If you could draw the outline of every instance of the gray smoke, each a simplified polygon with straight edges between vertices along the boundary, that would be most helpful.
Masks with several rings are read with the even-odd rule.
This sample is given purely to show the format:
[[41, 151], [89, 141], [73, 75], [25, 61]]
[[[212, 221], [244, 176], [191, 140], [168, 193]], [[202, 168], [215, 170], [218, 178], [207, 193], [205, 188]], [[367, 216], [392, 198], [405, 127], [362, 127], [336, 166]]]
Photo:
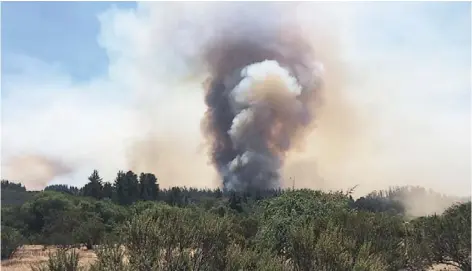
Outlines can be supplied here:
[[208, 108], [202, 124], [204, 133], [210, 143], [211, 159], [221, 178], [225, 189], [238, 190], [276, 188], [281, 186], [280, 170], [283, 165], [286, 152], [292, 148], [295, 142], [302, 140], [305, 133], [313, 122], [317, 93], [321, 87], [321, 79], [322, 65], [316, 61], [312, 48], [295, 27], [289, 27], [280, 22], [272, 22], [269, 28], [267, 24], [251, 24], [249, 28], [232, 35], [227, 34], [209, 46], [205, 59], [211, 74], [206, 86], [205, 102]]
[[27, 189], [32, 190], [38, 190], [42, 189], [54, 178], [67, 175], [71, 173], [73, 169], [59, 159], [56, 159], [38, 154], [30, 154], [28, 155], [20, 155], [7, 158], [4, 164], [2, 164], [2, 179], [7, 179], [11, 181], [19, 181], [26, 186]]

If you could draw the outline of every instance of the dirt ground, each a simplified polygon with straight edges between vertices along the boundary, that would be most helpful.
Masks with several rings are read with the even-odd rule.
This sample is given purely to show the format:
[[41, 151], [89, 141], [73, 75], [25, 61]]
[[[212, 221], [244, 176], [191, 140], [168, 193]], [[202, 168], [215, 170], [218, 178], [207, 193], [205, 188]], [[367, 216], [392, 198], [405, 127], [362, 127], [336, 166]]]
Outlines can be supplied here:
[[[28, 245], [23, 247], [17, 251], [12, 259], [1, 261], [1, 271], [27, 271], [31, 270], [31, 265], [35, 266], [47, 260], [49, 253], [54, 252], [56, 248], [50, 247], [45, 250], [43, 246], [39, 245]], [[80, 262], [78, 263], [82, 266], [88, 266], [95, 261], [96, 257], [95, 253], [84, 249], [80, 249], [79, 252]], [[451, 268], [443, 265], [439, 265], [429, 270], [434, 271], [455, 271], [460, 269]]]
[[[6, 260], [1, 261], [1, 271], [27, 271], [31, 270], [31, 265], [36, 266], [41, 263], [46, 261], [48, 259], [49, 253], [54, 252], [56, 248], [48, 247], [45, 251], [43, 246], [39, 245], [26, 245], [21, 248], [17, 251], [12, 259]], [[96, 258], [96, 254], [92, 251], [88, 251], [84, 249], [80, 249], [79, 252], [80, 262], [79, 260], [79, 265], [83, 266], [87, 266], [91, 264]]]
[[441, 264], [436, 266], [429, 270], [432, 271], [460, 271], [460, 269], [453, 267]]

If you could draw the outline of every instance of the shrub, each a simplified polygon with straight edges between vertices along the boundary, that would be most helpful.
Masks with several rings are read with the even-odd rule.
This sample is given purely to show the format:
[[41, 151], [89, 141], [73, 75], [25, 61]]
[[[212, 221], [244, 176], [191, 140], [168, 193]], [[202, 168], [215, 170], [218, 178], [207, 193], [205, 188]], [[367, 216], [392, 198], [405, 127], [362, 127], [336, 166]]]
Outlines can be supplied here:
[[11, 257], [14, 253], [24, 242], [25, 241], [23, 237], [20, 233], [20, 232], [15, 229], [10, 227], [2, 226], [1, 231], [1, 260], [6, 259]]
[[406, 241], [408, 249], [409, 264], [410, 268], [429, 267], [435, 264], [444, 264], [454, 266], [466, 270], [471, 270], [471, 234], [470, 230], [471, 224], [470, 218], [471, 210], [471, 202], [455, 205], [449, 208], [441, 215], [434, 215], [415, 219], [410, 222], [408, 234]]
[[33, 266], [31, 267], [33, 271], [74, 271], [85, 270], [79, 267], [79, 255], [77, 251], [73, 250], [68, 251], [67, 249], [61, 248], [54, 253], [50, 253], [48, 261], [37, 266]]
[[101, 246], [96, 250], [97, 260], [90, 268], [90, 271], [125, 271], [129, 270], [129, 266], [125, 261], [125, 247], [119, 244], [108, 243]]

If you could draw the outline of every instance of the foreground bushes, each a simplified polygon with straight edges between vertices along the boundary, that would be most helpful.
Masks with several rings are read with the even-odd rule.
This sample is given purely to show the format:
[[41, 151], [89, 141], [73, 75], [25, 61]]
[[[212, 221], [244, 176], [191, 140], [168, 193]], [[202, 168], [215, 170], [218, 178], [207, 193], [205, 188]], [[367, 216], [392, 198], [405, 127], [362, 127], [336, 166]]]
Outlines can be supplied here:
[[[350, 270], [397, 270], [401, 269], [424, 270], [439, 262], [457, 266], [464, 270], [470, 267], [470, 202], [453, 206], [442, 215], [419, 218], [405, 223], [401, 217], [383, 213], [372, 213], [350, 209], [346, 197], [341, 194], [328, 194], [310, 191], [294, 191], [272, 199], [262, 201], [251, 215], [252, 221], [243, 213], [230, 213], [222, 215], [194, 207], [190, 208], [171, 207], [165, 204], [152, 204], [144, 208], [137, 208], [132, 217], [120, 226], [96, 250], [98, 259], [89, 269], [94, 271], [123, 270], [271, 270], [303, 271], [308, 270]], [[55, 256], [42, 270], [56, 270], [51, 261], [69, 261], [69, 266], [74, 266], [75, 257]]]
[[[21, 205], [2, 206], [2, 258], [10, 257], [19, 245], [25, 243], [58, 245], [64, 248], [81, 245], [95, 249], [98, 259], [89, 270], [301, 270], [424, 270], [438, 263], [453, 265], [470, 271], [470, 202], [452, 206], [444, 214], [411, 219], [399, 205], [407, 190], [393, 190], [389, 194], [375, 193], [356, 201], [344, 193], [327, 193], [309, 190], [291, 190], [253, 191], [249, 193], [224, 192], [220, 190], [205, 190], [174, 188], [156, 195], [154, 179], [143, 174], [140, 187], [133, 180], [134, 193], [126, 193], [124, 181], [115, 185], [118, 190], [105, 193], [105, 184], [102, 190], [96, 173], [84, 191], [94, 197], [83, 197], [66, 187], [55, 187], [56, 191], [38, 192]], [[37, 270], [79, 270], [77, 253], [62, 248]], [[119, 177], [135, 179], [135, 175], [128, 173]], [[4, 182], [6, 188], [13, 184]]]
[[451, 265], [459, 268], [462, 270], [471, 270], [471, 222], [470, 218], [471, 208], [471, 202], [454, 205], [445, 211], [444, 214], [418, 218], [408, 224], [408, 234], [406, 241], [409, 248], [410, 264], [411, 269], [417, 269], [423, 266], [431, 266], [438, 263]]

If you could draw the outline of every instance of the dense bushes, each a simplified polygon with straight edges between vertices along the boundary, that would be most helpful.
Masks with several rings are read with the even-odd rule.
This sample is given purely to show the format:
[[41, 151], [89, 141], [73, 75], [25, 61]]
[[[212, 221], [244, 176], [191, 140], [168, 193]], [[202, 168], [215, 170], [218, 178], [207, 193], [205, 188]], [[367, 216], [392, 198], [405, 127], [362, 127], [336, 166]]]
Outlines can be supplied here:
[[471, 202], [466, 203], [453, 205], [440, 216], [436, 215], [418, 218], [409, 223], [409, 227], [407, 243], [410, 248], [410, 256], [412, 260], [411, 264], [413, 268], [418, 268], [418, 266], [430, 266], [436, 263], [440, 263], [452, 265], [460, 268], [463, 270], [471, 270], [471, 223], [470, 219], [471, 207]]
[[[442, 214], [412, 219], [405, 217], [397, 199], [388, 204], [388, 196], [371, 194], [360, 202], [343, 193], [327, 193], [312, 190], [264, 191], [250, 194], [228, 193], [218, 190], [201, 190], [181, 188], [174, 188], [156, 195], [153, 189], [141, 190], [146, 196], [157, 200], [123, 200], [123, 206], [116, 200], [105, 197], [97, 199], [63, 191], [43, 191], [19, 206], [2, 207], [2, 258], [6, 257], [25, 240], [30, 243], [53, 244], [64, 247], [38, 270], [75, 270], [79, 268], [76, 252], [64, 250], [68, 247], [82, 244], [95, 250], [98, 259], [89, 269], [97, 271], [118, 270], [336, 270], [397, 270], [401, 269], [422, 270], [439, 263], [454, 265], [464, 270], [470, 270], [470, 202], [453, 205]], [[385, 203], [380, 209], [372, 208], [373, 203], [380, 200]], [[153, 182], [153, 178], [143, 175], [143, 183]], [[89, 190], [97, 190], [99, 186], [94, 178], [95, 186], [87, 186]]]
[[263, 249], [268, 249], [292, 262], [295, 270], [355, 270], [365, 265], [374, 266], [385, 266], [380, 270], [397, 270], [404, 265], [404, 254], [400, 247], [404, 234], [403, 222], [399, 217], [354, 210], [349, 208], [349, 198], [341, 193], [326, 194], [318, 191], [301, 190], [286, 193], [279, 197], [265, 202], [261, 217], [262, 223], [258, 236]]

